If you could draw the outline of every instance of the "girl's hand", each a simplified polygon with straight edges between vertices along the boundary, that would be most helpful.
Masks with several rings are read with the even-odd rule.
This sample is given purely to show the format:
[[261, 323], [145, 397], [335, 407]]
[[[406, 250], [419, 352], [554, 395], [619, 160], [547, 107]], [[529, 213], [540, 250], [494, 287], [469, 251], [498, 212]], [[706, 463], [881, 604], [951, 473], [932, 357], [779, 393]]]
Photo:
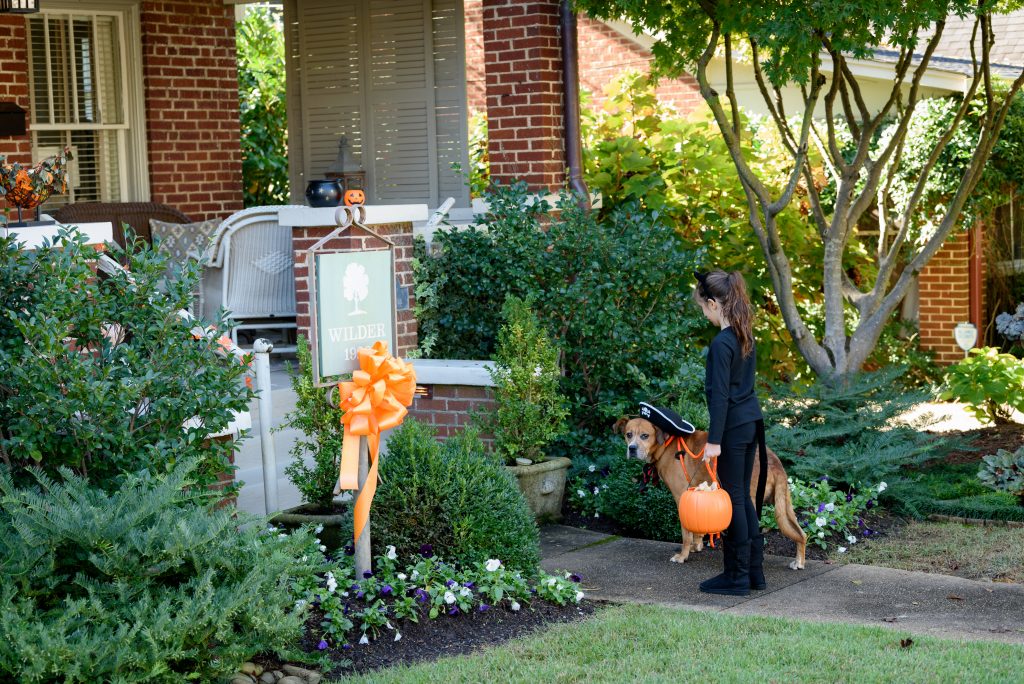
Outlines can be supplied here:
[[721, 453], [721, 444], [716, 444], [708, 443], [705, 447], [702, 460], [705, 464], [711, 460], [709, 459], [717, 458]]

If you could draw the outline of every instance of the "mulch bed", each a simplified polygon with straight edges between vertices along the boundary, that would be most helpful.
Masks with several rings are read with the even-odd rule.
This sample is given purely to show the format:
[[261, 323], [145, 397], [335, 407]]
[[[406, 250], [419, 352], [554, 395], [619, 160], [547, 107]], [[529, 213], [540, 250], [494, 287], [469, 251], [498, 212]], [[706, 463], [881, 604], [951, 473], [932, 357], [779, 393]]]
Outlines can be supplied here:
[[1024, 445], [1024, 424], [1018, 423], [1000, 423], [967, 431], [951, 431], [937, 434], [941, 436], [963, 440], [966, 448], [952, 450], [942, 461], [952, 464], [974, 463], [981, 460], [983, 456], [996, 453], [999, 448], [1012, 452]]
[[[328, 655], [337, 666], [323, 674], [328, 678], [365, 673], [396, 665], [433, 661], [445, 657], [471, 653], [486, 647], [496, 646], [554, 624], [576, 622], [593, 614], [598, 609], [594, 603], [586, 600], [579, 603], [559, 606], [538, 600], [514, 613], [505, 606], [494, 607], [485, 612], [464, 613], [456, 616], [441, 616], [432, 620], [424, 613], [418, 623], [403, 621], [395, 625], [402, 638], [394, 642], [395, 631], [383, 629], [378, 637], [367, 645], [352, 644], [350, 648], [329, 648], [323, 652], [316, 649], [322, 615], [312, 614], [307, 622], [307, 633], [300, 646], [309, 653]], [[254, 660], [268, 670], [280, 669], [281, 662], [269, 657], [261, 657]]]

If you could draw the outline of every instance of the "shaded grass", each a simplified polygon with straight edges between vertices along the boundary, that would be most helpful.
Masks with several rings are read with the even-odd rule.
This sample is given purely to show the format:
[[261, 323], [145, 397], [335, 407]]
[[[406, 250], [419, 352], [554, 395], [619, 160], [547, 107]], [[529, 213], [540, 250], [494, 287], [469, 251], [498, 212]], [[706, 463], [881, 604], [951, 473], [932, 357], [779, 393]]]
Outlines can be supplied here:
[[850, 546], [847, 553], [830, 555], [834, 562], [867, 564], [907, 570], [931, 572], [958, 576], [970, 579], [986, 579], [1024, 583], [1024, 529], [994, 526], [965, 525], [957, 523], [911, 521], [892, 537], [878, 537], [866, 543]]
[[890, 491], [886, 501], [916, 517], [922, 517], [933, 513], [972, 518], [1024, 521], [1024, 507], [1020, 506], [1013, 495], [1003, 492], [996, 492], [982, 484], [977, 475], [979, 463], [948, 464], [939, 462], [908, 475], [910, 480], [898, 483]]
[[411, 667], [394, 668], [340, 681], [388, 683], [451, 682], [682, 682], [893, 682], [1019, 682], [1024, 647], [992, 642], [960, 642], [915, 636], [909, 649], [899, 645], [906, 632], [874, 627], [814, 623], [776, 618], [735, 616], [653, 606], [630, 605], [605, 609], [583, 623], [558, 626], [542, 633], [473, 655], [456, 657]]

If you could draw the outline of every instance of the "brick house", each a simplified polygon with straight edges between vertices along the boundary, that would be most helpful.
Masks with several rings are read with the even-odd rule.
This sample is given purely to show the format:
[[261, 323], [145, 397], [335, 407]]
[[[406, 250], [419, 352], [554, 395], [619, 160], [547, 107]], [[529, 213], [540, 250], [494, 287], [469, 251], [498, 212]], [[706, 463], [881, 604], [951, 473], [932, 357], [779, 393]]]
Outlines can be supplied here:
[[0, 152], [10, 160], [28, 164], [69, 145], [75, 156], [70, 170], [74, 182], [67, 195], [53, 197], [46, 209], [68, 202], [99, 201], [155, 201], [175, 206], [195, 220], [222, 218], [242, 208], [241, 163], [234, 7], [225, 3], [194, 0], [42, 0], [39, 14], [0, 14], [0, 101], [12, 102], [28, 112], [27, 135], [0, 139]]

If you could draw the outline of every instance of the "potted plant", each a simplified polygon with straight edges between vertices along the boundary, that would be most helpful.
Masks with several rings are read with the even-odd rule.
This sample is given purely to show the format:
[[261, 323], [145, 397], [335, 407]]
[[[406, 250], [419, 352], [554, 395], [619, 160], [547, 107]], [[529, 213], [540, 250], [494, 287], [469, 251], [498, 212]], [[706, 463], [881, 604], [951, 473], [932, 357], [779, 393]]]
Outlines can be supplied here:
[[560, 519], [567, 470], [571, 462], [568, 458], [548, 458], [543, 449], [563, 432], [568, 411], [558, 388], [560, 377], [557, 349], [541, 326], [528, 301], [511, 296], [505, 302], [502, 314], [505, 322], [500, 331], [493, 366], [489, 370], [494, 385], [495, 409], [483, 418], [484, 426], [493, 434], [495, 451], [505, 462], [515, 476], [531, 509], [538, 518]]
[[[292, 388], [296, 396], [296, 408], [285, 415], [282, 425], [275, 429], [295, 428], [302, 434], [294, 443], [290, 452], [293, 460], [285, 469], [285, 473], [300, 492], [303, 503], [278, 514], [271, 521], [288, 529], [308, 523], [323, 527], [319, 534], [323, 544], [332, 549], [342, 548], [347, 537], [342, 532], [348, 506], [334, 501], [334, 489], [338, 479], [343, 433], [340, 409], [327, 403], [324, 390], [313, 385], [311, 352], [306, 337], [299, 336], [297, 346], [298, 369], [290, 372]], [[305, 460], [307, 454], [312, 456], [313, 464], [309, 465]]]

